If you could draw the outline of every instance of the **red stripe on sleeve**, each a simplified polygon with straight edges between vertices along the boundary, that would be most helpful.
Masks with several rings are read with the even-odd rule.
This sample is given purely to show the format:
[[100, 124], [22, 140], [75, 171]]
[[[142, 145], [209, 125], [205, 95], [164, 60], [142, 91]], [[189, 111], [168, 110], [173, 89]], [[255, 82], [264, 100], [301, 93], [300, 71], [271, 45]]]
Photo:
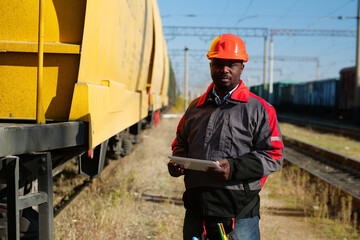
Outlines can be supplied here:
[[184, 114], [179, 122], [178, 126], [177, 127], [176, 136], [171, 146], [172, 146], [172, 151], [174, 152], [176, 150], [176, 146], [175, 146], [177, 142], [177, 136], [181, 129], [181, 126], [184, 120], [184, 116], [185, 116]]
[[260, 179], [261, 183], [261, 189], [262, 189], [265, 183], [268, 176], [264, 176], [266, 177], [263, 177]]
[[[263, 99], [250, 92], [250, 96], [255, 98], [259, 100], [265, 108], [266, 112], [268, 113], [270, 130], [271, 132], [271, 137], [281, 137], [280, 134], [277, 123], [277, 118], [276, 113], [274, 107], [270, 105]], [[273, 145], [273, 150], [266, 152], [275, 160], [279, 160], [282, 156], [283, 142], [281, 141], [271, 141], [272, 147]]]

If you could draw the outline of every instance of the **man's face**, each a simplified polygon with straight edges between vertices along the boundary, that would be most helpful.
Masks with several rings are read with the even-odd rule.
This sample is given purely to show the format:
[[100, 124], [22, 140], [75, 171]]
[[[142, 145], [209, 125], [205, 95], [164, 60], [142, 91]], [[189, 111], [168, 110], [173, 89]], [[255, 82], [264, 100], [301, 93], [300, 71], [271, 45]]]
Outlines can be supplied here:
[[213, 58], [210, 63], [211, 74], [212, 78], [217, 90], [226, 93], [232, 90], [239, 82], [241, 74], [244, 68], [244, 66], [241, 60], [220, 59], [214, 58]]

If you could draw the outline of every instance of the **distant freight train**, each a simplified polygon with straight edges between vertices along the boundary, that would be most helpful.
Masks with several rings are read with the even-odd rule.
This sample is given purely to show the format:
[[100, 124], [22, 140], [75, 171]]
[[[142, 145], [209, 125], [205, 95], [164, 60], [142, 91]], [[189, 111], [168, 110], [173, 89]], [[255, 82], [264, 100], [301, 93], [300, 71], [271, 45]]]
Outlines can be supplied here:
[[[0, 238], [6, 235], [8, 239], [19, 239], [20, 231], [25, 231], [19, 222], [21, 210], [39, 204], [39, 239], [53, 239], [52, 190], [52, 176], [70, 159], [78, 157], [80, 164], [79, 172], [91, 176], [98, 176], [104, 167], [105, 155], [108, 150], [114, 154], [123, 155], [129, 152], [132, 143], [137, 141], [143, 125], [148, 126], [159, 120], [159, 111], [174, 103], [175, 93], [175, 79], [169, 60], [158, 7], [156, 0], [76, 0], [1, 0], [0, 5], [0, 142], [0, 180], [2, 184], [0, 195], [1, 210], [7, 212], [7, 227], [0, 224]], [[19, 188], [24, 193], [28, 192], [28, 185], [38, 179], [38, 192], [19, 197]]]
[[[273, 84], [273, 94], [271, 103], [275, 106], [277, 110], [298, 113], [305, 113], [326, 116], [331, 116], [339, 118], [351, 119], [353, 116], [352, 114], [355, 97], [355, 67], [348, 67], [350, 68], [345, 68], [340, 71], [340, 78], [327, 79], [307, 82], [303, 83], [277, 82]], [[262, 85], [250, 86], [250, 91], [258, 95], [262, 95]]]

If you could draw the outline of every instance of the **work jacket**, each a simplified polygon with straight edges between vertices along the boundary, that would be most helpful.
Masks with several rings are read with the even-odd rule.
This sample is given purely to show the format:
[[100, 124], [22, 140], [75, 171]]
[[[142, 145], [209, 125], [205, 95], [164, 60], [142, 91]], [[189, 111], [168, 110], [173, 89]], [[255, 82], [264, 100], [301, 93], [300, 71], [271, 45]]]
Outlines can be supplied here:
[[[226, 158], [230, 165], [230, 174], [228, 180], [222, 181], [203, 171], [185, 170], [184, 180], [186, 188], [183, 198], [185, 207], [198, 212], [204, 216], [236, 217], [239, 212], [255, 198], [259, 198], [258, 194], [265, 182], [267, 176], [280, 168], [283, 158], [283, 145], [275, 111], [271, 105], [261, 98], [251, 93], [240, 79], [239, 85], [229, 98], [220, 105], [216, 104], [212, 91], [213, 83], [208, 87], [206, 93], [192, 102], [181, 119], [177, 128], [177, 135], [172, 145], [173, 155], [191, 158], [216, 161]], [[249, 217], [259, 215], [259, 202], [244, 216]]]

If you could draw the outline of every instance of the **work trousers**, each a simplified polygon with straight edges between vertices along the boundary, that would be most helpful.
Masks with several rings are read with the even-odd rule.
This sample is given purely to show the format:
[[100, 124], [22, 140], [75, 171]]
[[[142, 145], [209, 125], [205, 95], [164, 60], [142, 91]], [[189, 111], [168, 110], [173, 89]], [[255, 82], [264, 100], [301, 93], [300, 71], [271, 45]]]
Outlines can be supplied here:
[[[234, 227], [235, 235], [237, 238], [237, 240], [260, 240], [259, 219], [260, 217], [256, 216], [251, 218], [240, 219], [234, 223]], [[203, 224], [204, 218], [199, 214], [195, 212], [190, 210], [186, 210], [183, 228], [183, 240], [191, 240], [196, 236], [199, 240], [203, 238]], [[221, 240], [220, 234], [216, 226], [216, 220], [215, 222], [215, 227], [213, 226], [206, 227], [207, 235], [207, 240]], [[232, 220], [219, 218], [219, 224], [222, 220], [227, 234], [231, 231], [231, 224], [228, 223]]]

